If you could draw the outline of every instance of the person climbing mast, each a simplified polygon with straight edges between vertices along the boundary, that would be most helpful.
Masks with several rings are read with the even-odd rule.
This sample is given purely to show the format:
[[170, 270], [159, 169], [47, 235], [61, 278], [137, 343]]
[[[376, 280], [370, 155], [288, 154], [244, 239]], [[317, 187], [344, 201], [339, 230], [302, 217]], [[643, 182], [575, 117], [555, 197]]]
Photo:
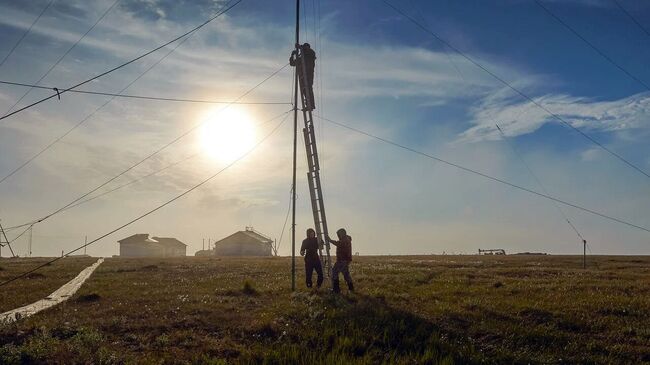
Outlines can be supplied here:
[[[305, 43], [302, 45], [297, 45], [297, 50], [293, 51], [290, 57], [289, 62], [291, 66], [296, 66], [301, 86], [301, 89], [306, 90], [308, 93], [307, 101], [308, 100], [307, 110], [312, 111], [315, 109], [315, 102], [313, 88], [314, 74], [316, 55], [315, 51], [311, 48], [309, 43]], [[304, 63], [305, 68], [304, 73], [302, 67]], [[304, 80], [305, 75], [307, 79]]]

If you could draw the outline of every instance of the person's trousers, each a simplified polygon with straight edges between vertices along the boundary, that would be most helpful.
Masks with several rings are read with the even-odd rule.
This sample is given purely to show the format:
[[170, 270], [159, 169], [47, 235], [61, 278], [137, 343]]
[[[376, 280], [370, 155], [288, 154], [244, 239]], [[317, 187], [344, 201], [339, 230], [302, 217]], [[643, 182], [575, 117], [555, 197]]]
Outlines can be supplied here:
[[314, 69], [309, 69], [307, 73], [307, 83], [309, 87], [309, 93], [310, 109], [313, 110], [315, 109], [315, 98], [313, 86], [314, 76]]
[[299, 77], [300, 83], [302, 88], [306, 88], [308, 90], [309, 96], [307, 100], [308, 104], [307, 109], [311, 110], [315, 110], [315, 99], [313, 87], [314, 75], [314, 69], [307, 69], [306, 76], [306, 81], [304, 78], [305, 75], [303, 73], [302, 68], [299, 64], [296, 71], [299, 72]]
[[349, 290], [353, 290], [353, 284], [352, 279], [349, 272], [349, 268], [350, 262], [348, 261], [339, 261], [337, 260], [332, 269], [332, 286], [333, 290], [338, 292], [340, 290], [339, 281], [339, 273], [343, 274], [344, 279], [348, 285]]
[[313, 286], [312, 279], [313, 271], [315, 270], [317, 274], [317, 287], [320, 288], [323, 282], [323, 272], [321, 263], [319, 259], [314, 260], [305, 260], [306, 280], [306, 285], [309, 289]]

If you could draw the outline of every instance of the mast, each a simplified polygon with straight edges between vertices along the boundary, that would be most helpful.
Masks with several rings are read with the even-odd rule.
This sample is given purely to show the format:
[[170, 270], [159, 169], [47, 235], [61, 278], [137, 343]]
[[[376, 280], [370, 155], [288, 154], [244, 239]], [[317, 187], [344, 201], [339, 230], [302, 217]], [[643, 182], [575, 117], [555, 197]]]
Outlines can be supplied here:
[[[315, 107], [313, 92], [313, 75], [308, 73], [304, 55], [305, 49], [300, 47], [299, 40], [299, 0], [297, 0], [295, 58], [292, 54], [292, 65], [294, 60], [296, 68], [294, 84], [294, 156], [293, 183], [292, 250], [292, 290], [295, 290], [295, 212], [296, 160], [298, 105], [298, 91], [300, 92], [302, 117], [304, 122], [303, 135], [308, 168], [307, 179], [316, 236], [319, 242], [319, 255], [322, 261], [323, 267], [329, 277], [331, 272], [330, 245], [327, 239], [328, 232], [320, 174], [320, 167], [315, 129], [312, 112]], [[324, 247], [326, 252], [322, 253]]]
[[[296, 260], [295, 253], [295, 248], [296, 208], [296, 178], [297, 156], [297, 137], [298, 95], [298, 73], [296, 69], [294, 80], [294, 120], [293, 143], [293, 160], [292, 183], [292, 262], [291, 277], [292, 285], [292, 291], [295, 291]], [[298, 51], [299, 39], [299, 24], [300, 4], [300, 0], [296, 0], [296, 16], [295, 39], [295, 50]]]

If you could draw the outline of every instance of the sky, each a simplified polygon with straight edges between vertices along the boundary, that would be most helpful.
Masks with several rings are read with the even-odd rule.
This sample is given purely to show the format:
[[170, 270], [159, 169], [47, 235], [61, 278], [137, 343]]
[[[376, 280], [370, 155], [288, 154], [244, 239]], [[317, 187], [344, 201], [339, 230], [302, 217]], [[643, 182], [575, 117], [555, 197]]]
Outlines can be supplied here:
[[[650, 67], [650, 3], [628, 0], [610, 0], [541, 0], [541, 6], [532, 0], [474, 1], [392, 1], [396, 8], [447, 42], [447, 46], [381, 1], [331, 1], [303, 0], [300, 40], [310, 42], [317, 54], [315, 85], [316, 114], [495, 177], [646, 228], [650, 227], [650, 179], [553, 117], [466, 59], [459, 51], [599, 143], [649, 174], [650, 170]], [[224, 105], [155, 101], [66, 93], [0, 121], [0, 176], [5, 176], [76, 125], [80, 125], [0, 185], [0, 217], [3, 226], [13, 226], [49, 215], [185, 133], [184, 137], [88, 197], [94, 196], [177, 162], [174, 166], [84, 204], [59, 213], [34, 226], [32, 234], [33, 256], [57, 255], [95, 239], [171, 199], [224, 168], [214, 179], [165, 207], [88, 247], [88, 255], [107, 256], [118, 254], [118, 240], [136, 233], [175, 237], [188, 244], [188, 254], [249, 225], [280, 242], [280, 255], [291, 254], [289, 225], [282, 233], [290, 201], [292, 154], [292, 70], [285, 66], [295, 40], [295, 1], [245, 0], [195, 33], [179, 46], [178, 42], [79, 88], [85, 90], [124, 93], [159, 97], [277, 104], [234, 105], [220, 112]], [[593, 254], [649, 254], [650, 233], [546, 200], [317, 119], [316, 124], [326, 210], [331, 232], [343, 226], [353, 238], [353, 251], [362, 254], [414, 254], [475, 253], [480, 248], [502, 248], [509, 252], [582, 253], [582, 242], [565, 219], [572, 221]], [[0, 81], [35, 83], [108, 11], [104, 17], [38, 84], [64, 89], [134, 58], [199, 25], [224, 7], [227, 1], [207, 0], [54, 0], [10, 55], [11, 50], [50, 0], [0, 1], [0, 60]], [[247, 136], [261, 143], [235, 164], [211, 153], [215, 146], [237, 145], [235, 137], [225, 139], [194, 127], [219, 114], [244, 115], [255, 130]], [[303, 146], [299, 139], [296, 226], [298, 245], [312, 222]], [[5, 114], [28, 88], [0, 84], [0, 113]], [[51, 95], [54, 91], [33, 89], [19, 102], [20, 107]], [[26, 255], [28, 234], [13, 242], [18, 255]], [[582, 40], [546, 11], [544, 7], [576, 31]], [[245, 94], [278, 69], [277, 75]], [[22, 231], [8, 231], [10, 240]]]

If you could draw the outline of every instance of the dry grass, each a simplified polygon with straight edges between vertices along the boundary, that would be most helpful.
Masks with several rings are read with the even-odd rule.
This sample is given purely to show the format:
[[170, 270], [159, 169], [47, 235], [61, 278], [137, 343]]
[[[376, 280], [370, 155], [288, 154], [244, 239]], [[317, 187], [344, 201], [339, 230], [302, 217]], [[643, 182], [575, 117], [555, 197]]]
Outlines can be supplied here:
[[[0, 363], [282, 363], [633, 363], [650, 362], [650, 257], [593, 257], [588, 270], [581, 270], [579, 257], [529, 256], [485, 257], [469, 256], [424, 256], [416, 257], [356, 257], [352, 267], [358, 293], [338, 296], [301, 290], [291, 295], [289, 288], [289, 260], [282, 258], [255, 259], [195, 258], [173, 259], [107, 259], [71, 301], [11, 326], [0, 329]], [[72, 262], [54, 267], [67, 272]], [[35, 283], [28, 280], [22, 282], [26, 289]], [[298, 282], [301, 288], [304, 278], [299, 275]], [[0, 263], [6, 271], [14, 269]]]
[[[30, 274], [24, 279], [18, 280], [0, 288], [0, 313], [25, 305], [44, 298], [62, 285], [76, 276], [84, 268], [94, 263], [97, 259], [89, 258], [65, 258], [54, 264], [47, 266], [36, 272]], [[49, 258], [28, 258], [8, 259], [0, 259], [0, 282], [2, 282], [50, 260]]]

